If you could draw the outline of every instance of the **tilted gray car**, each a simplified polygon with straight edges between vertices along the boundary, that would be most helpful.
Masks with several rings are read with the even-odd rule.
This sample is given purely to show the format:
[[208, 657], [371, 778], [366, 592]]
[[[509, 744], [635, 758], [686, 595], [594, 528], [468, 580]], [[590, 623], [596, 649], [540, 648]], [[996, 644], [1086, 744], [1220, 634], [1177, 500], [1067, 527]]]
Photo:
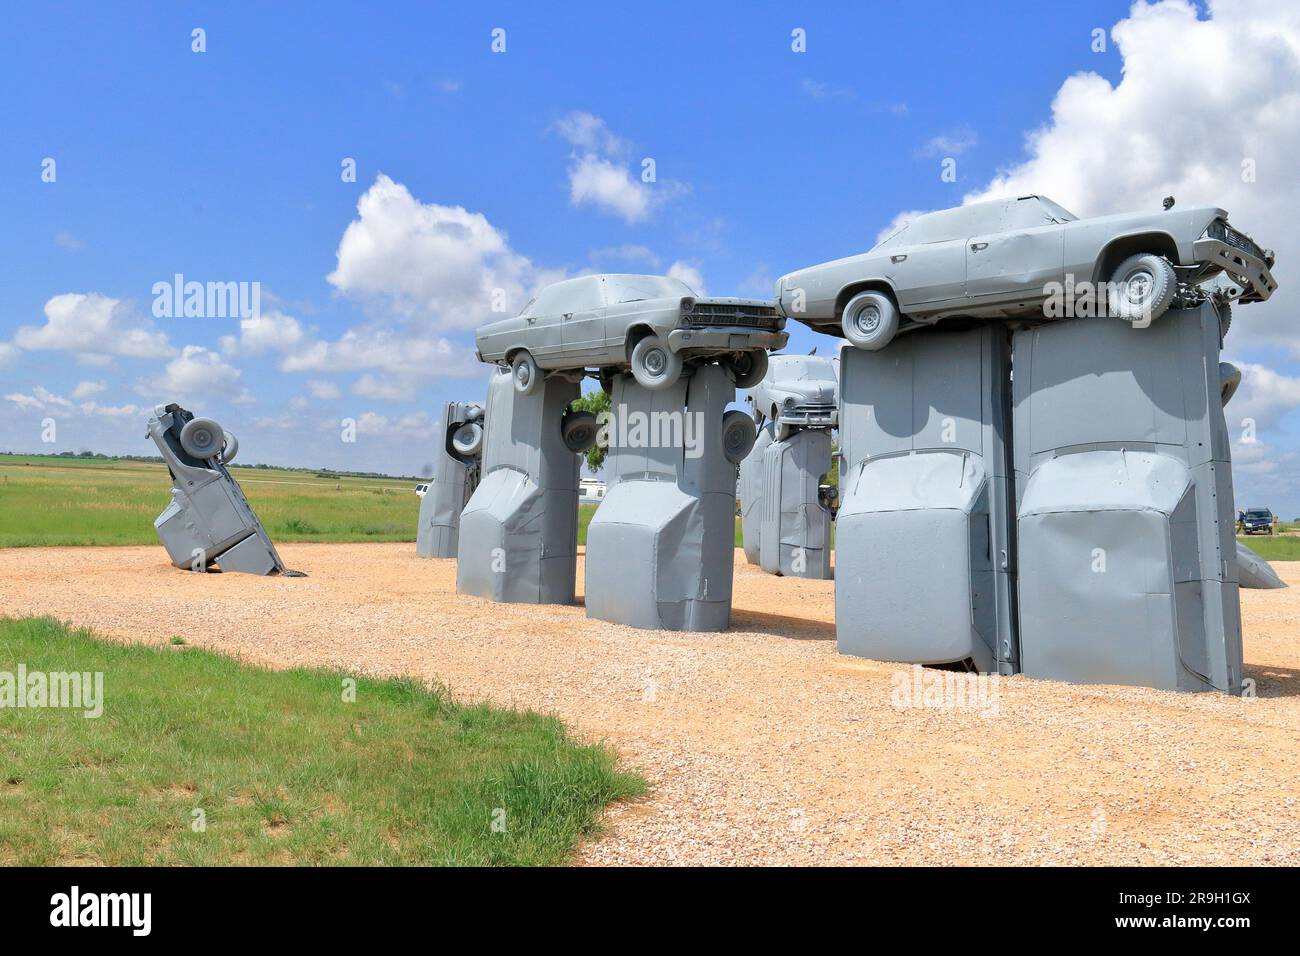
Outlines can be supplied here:
[[814, 355], [787, 355], [770, 356], [768, 373], [762, 382], [746, 391], [741, 400], [751, 403], [757, 421], [773, 421], [776, 440], [783, 440], [795, 426], [833, 428], [837, 423], [837, 394], [838, 364], [836, 359]]
[[1173, 305], [1189, 306], [1213, 294], [1226, 317], [1229, 300], [1247, 303], [1267, 300], [1278, 287], [1271, 273], [1273, 255], [1227, 223], [1227, 211], [1213, 207], [1174, 209], [1170, 198], [1163, 212], [1126, 214], [1080, 219], [1046, 197], [1033, 195], [978, 203], [921, 215], [864, 253], [793, 272], [777, 280], [776, 297], [782, 313], [869, 351], [882, 348], [897, 334], [950, 319], [1055, 318], [1048, 301], [1084, 288], [1105, 312], [1144, 327]]
[[476, 333], [479, 360], [511, 367], [515, 388], [526, 395], [537, 388], [547, 372], [582, 373], [584, 369], [601, 368], [603, 385], [614, 370], [628, 369], [642, 386], [653, 391], [669, 388], [678, 380], [686, 363], [718, 358], [738, 388], [761, 382], [767, 367], [766, 350], [783, 348], [788, 338], [784, 319], [770, 301], [725, 297], [698, 297], [684, 282], [665, 276], [605, 274], [584, 276], [551, 284], [526, 304], [517, 316], [484, 325]]

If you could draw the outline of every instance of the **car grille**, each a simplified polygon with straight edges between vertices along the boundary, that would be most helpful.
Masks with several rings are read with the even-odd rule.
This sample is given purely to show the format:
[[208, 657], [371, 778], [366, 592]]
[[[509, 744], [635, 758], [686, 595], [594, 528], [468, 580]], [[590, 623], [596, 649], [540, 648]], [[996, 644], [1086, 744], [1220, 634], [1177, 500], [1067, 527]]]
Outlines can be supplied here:
[[1254, 241], [1244, 234], [1236, 230], [1222, 220], [1216, 219], [1211, 224], [1208, 230], [1209, 235], [1260, 259], [1264, 259], [1264, 252]]
[[769, 329], [778, 329], [779, 317], [774, 306], [745, 305], [697, 302], [692, 311], [685, 317], [692, 326], [738, 326]]

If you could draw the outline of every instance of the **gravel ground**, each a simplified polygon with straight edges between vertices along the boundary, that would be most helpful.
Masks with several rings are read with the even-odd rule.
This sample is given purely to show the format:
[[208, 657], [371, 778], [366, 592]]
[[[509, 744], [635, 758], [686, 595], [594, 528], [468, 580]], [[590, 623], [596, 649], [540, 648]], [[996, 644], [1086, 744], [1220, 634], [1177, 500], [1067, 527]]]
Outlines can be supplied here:
[[[910, 670], [835, 654], [832, 584], [763, 576], [738, 554], [732, 631], [718, 635], [648, 632], [587, 620], [581, 607], [499, 605], [454, 594], [454, 562], [418, 560], [412, 544], [296, 545], [280, 548], [289, 566], [309, 571], [307, 579], [187, 574], [165, 565], [160, 547], [0, 550], [0, 614], [47, 614], [127, 639], [162, 643], [176, 633], [195, 643], [271, 665], [322, 664], [381, 675], [404, 674], [442, 680], [459, 696], [554, 711], [585, 738], [608, 740], [654, 784], [648, 798], [612, 809], [607, 836], [582, 848], [578, 861], [589, 864], [982, 864], [1300, 864], [1300, 589], [1242, 592], [1248, 677], [1257, 681], [1256, 700], [1004, 678], [976, 707], [898, 707], [890, 692]], [[1289, 583], [1300, 584], [1300, 562], [1274, 564]]]

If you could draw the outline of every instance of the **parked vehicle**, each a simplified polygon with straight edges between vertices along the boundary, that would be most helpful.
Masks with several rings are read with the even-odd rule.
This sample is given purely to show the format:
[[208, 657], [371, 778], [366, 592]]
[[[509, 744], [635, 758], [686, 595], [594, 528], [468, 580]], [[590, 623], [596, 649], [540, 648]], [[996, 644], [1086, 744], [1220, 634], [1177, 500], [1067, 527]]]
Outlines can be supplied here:
[[584, 503], [598, 503], [602, 501], [607, 491], [607, 485], [603, 480], [584, 478], [580, 479], [579, 500]]
[[1083, 284], [1098, 296], [1103, 311], [1143, 327], [1174, 305], [1189, 305], [1212, 295], [1220, 304], [1225, 332], [1231, 300], [1247, 303], [1267, 300], [1278, 287], [1271, 273], [1274, 255], [1228, 224], [1226, 211], [1209, 206], [1176, 211], [1170, 198], [1163, 212], [1126, 214], [1080, 219], [1046, 197], [1032, 195], [971, 204], [921, 215], [864, 253], [793, 272], [778, 279], [775, 296], [781, 313], [868, 350], [884, 348], [896, 335], [950, 319], [996, 319], [1031, 315], [1046, 320], [1048, 298]]
[[1250, 508], [1245, 511], [1241, 521], [1242, 533], [1246, 535], [1259, 534], [1265, 534], [1272, 535], [1275, 530], [1276, 519], [1268, 508]]
[[415, 494], [419, 497], [423, 498], [426, 494], [429, 488], [429, 483], [420, 483], [415, 486]]
[[515, 316], [479, 327], [476, 335], [479, 360], [511, 367], [516, 389], [526, 394], [539, 387], [545, 373], [581, 373], [590, 368], [604, 369], [603, 384], [612, 370], [628, 369], [643, 387], [657, 391], [675, 384], [687, 363], [718, 358], [738, 388], [760, 382], [767, 368], [767, 350], [783, 348], [788, 338], [784, 319], [770, 301], [724, 297], [698, 297], [684, 282], [665, 276], [606, 274], [580, 277], [548, 285]]

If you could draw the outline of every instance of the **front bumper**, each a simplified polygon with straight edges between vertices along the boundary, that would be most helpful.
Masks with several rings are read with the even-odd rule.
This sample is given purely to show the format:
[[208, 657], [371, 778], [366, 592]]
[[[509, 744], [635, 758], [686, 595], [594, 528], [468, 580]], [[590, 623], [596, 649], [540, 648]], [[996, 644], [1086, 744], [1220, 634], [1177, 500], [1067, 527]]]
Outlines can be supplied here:
[[787, 343], [789, 334], [783, 331], [771, 330], [759, 330], [742, 327], [692, 328], [676, 328], [668, 333], [667, 342], [672, 352], [705, 350], [719, 352], [751, 351], [760, 349], [775, 350], [783, 348]]
[[836, 427], [838, 419], [838, 410], [836, 406], [807, 405], [779, 409], [777, 420], [782, 423], [807, 427]]
[[1197, 261], [1217, 265], [1232, 276], [1244, 280], [1246, 288], [1239, 300], [1244, 303], [1265, 301], [1277, 290], [1277, 284], [1268, 265], [1261, 257], [1218, 238], [1203, 237], [1193, 242], [1193, 251]]

